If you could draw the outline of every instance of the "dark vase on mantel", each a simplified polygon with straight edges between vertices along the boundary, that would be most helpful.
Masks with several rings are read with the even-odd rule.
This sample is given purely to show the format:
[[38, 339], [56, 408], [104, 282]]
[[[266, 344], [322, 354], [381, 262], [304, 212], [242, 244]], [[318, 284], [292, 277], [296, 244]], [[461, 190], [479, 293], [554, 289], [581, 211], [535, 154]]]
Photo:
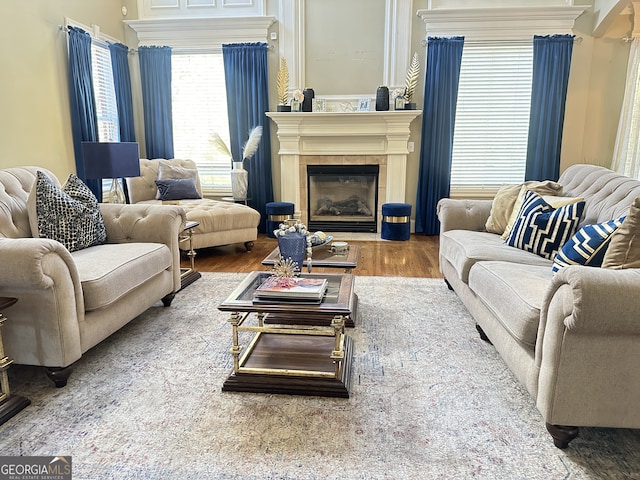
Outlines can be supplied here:
[[286, 105], [280, 104], [281, 105], [277, 105], [277, 111], [280, 112], [291, 112], [291, 107], [290, 105]]
[[311, 112], [312, 110], [312, 101], [315, 96], [314, 91], [312, 88], [306, 88], [303, 90], [303, 94], [304, 98], [302, 104], [302, 111], [305, 112]]
[[384, 86], [377, 87], [376, 95], [376, 99], [375, 110], [378, 111], [389, 111], [389, 91], [388, 87]]

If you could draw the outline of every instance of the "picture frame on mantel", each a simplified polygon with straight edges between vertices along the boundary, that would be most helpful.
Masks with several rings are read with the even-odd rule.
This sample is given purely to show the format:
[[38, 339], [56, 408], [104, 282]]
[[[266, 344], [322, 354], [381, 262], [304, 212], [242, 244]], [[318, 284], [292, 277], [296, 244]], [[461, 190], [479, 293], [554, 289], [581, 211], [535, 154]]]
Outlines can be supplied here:
[[370, 109], [370, 98], [366, 97], [363, 97], [359, 99], [359, 104], [358, 111], [362, 112], [371, 110]]

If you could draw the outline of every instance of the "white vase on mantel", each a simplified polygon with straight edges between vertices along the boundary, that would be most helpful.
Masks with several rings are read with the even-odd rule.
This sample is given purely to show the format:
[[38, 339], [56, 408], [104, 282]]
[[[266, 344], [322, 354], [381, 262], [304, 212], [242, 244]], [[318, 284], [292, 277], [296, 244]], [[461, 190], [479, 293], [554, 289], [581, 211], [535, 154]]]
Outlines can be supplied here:
[[243, 162], [233, 162], [233, 167], [230, 173], [231, 175], [231, 179], [232, 195], [235, 200], [246, 200], [248, 191], [248, 171], [243, 168]]

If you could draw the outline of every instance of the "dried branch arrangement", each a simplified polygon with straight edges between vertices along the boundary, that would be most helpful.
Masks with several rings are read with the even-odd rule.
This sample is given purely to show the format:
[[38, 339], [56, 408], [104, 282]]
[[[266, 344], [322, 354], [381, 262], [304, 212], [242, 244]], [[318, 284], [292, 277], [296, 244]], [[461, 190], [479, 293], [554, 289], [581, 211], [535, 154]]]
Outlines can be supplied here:
[[405, 98], [407, 102], [412, 102], [413, 96], [414, 96], [419, 74], [420, 70], [420, 65], [417, 52], [414, 52], [411, 62], [406, 74], [405, 89]]
[[277, 73], [276, 80], [277, 91], [278, 97], [278, 101], [280, 105], [288, 105], [288, 94], [289, 74], [287, 65], [285, 57], [281, 57], [280, 64], [280, 68]]

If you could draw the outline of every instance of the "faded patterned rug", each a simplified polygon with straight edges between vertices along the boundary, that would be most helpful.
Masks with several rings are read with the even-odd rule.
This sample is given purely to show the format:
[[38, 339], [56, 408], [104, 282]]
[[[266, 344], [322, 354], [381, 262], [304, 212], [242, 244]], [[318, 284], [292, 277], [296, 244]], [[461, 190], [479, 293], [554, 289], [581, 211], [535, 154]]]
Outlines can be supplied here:
[[204, 273], [202, 278], [180, 293], [169, 308], [154, 307], [86, 354], [78, 363], [67, 387], [55, 390], [41, 369], [15, 365], [9, 370], [13, 392], [28, 396], [33, 404], [0, 428], [0, 455], [72, 455], [75, 479], [187, 479], [469, 479], [640, 479], [640, 430], [585, 428], [567, 450], [556, 450], [531, 397], [508, 370], [492, 346], [479, 339], [472, 319], [454, 293], [448, 290], [441, 279], [356, 277], [356, 287], [361, 303], [356, 328], [348, 330], [355, 342], [351, 399], [221, 392], [221, 385], [231, 370], [231, 330], [217, 306], [244, 275]]

